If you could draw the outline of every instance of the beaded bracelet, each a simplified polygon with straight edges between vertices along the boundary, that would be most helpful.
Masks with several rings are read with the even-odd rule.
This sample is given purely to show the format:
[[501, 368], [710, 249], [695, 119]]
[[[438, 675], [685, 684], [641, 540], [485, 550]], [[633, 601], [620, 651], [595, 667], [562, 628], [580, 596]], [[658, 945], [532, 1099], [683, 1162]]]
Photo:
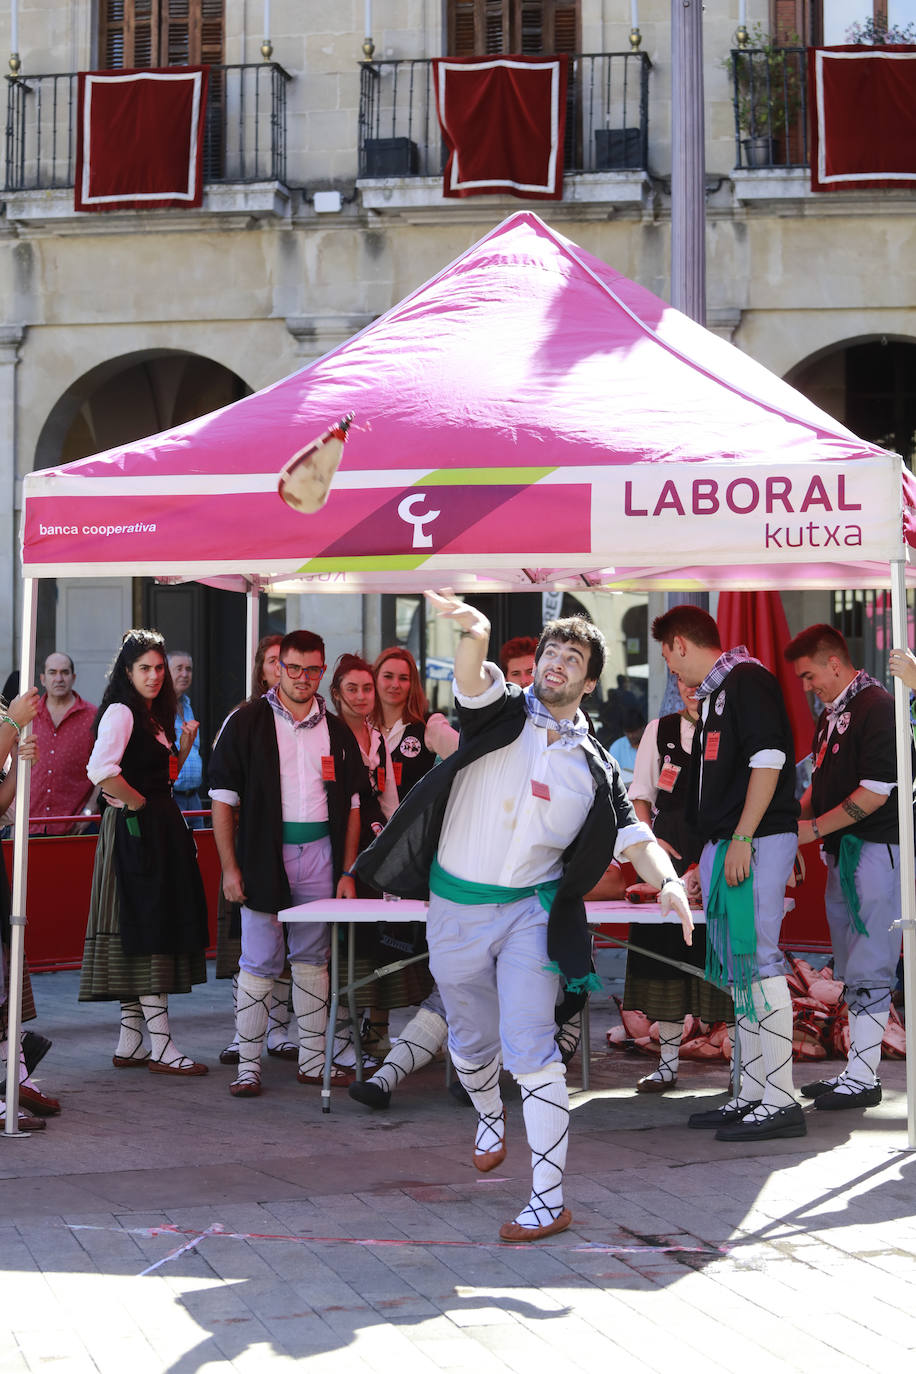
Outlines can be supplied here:
[[736, 833], [732, 835], [732, 840], [753, 844], [753, 837], [751, 836], [741, 835]]
[[0, 715], [0, 723], [8, 724], [16, 730], [17, 736], [21, 736], [22, 728], [10, 715], [3, 713], [5, 714]]

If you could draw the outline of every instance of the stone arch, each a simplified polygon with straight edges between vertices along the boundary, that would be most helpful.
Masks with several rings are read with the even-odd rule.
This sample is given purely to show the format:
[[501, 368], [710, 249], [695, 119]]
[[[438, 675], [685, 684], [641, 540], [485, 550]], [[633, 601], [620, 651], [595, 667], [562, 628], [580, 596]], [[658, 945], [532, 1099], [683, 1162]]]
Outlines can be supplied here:
[[916, 454], [916, 338], [903, 334], [874, 332], [844, 339], [817, 350], [792, 367], [786, 375], [786, 380], [862, 438], [900, 453], [911, 468]]

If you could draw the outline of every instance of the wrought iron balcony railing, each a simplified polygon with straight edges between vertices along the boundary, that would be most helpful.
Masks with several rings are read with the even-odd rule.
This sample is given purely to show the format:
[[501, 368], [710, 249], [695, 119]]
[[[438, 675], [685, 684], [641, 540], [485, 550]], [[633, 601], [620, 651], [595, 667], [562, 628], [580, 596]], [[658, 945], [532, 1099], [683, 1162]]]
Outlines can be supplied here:
[[[276, 63], [210, 65], [205, 124], [203, 176], [205, 183], [284, 182], [286, 175], [286, 86], [291, 77]], [[77, 97], [77, 73], [9, 77], [5, 145], [5, 188], [8, 192], [72, 187], [75, 177]]]
[[[642, 52], [570, 55], [569, 63], [565, 155], [566, 172], [646, 169], [648, 153], [648, 90], [650, 59]], [[362, 62], [359, 116], [359, 174], [361, 178], [437, 176], [442, 174], [446, 157], [437, 118], [431, 59]]]
[[808, 165], [808, 96], [806, 50], [802, 47], [767, 47], [732, 50], [728, 63], [731, 77], [736, 141], [736, 168], [804, 167]]

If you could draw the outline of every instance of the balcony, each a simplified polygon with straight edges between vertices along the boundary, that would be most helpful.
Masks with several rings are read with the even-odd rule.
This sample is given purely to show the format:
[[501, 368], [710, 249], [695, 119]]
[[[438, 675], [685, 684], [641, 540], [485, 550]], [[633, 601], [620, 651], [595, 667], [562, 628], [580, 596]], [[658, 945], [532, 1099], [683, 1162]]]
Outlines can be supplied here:
[[806, 168], [809, 164], [808, 139], [808, 94], [806, 49], [802, 47], [733, 49], [729, 57], [736, 140], [736, 169], [752, 170]]
[[[578, 180], [564, 192], [564, 200], [612, 200], [641, 200], [648, 158], [648, 111], [650, 58], [643, 52], [570, 55], [569, 63], [564, 173]], [[431, 59], [367, 61], [361, 64], [359, 119], [359, 181], [364, 205], [377, 209], [442, 204], [441, 179], [447, 155], [438, 124]], [[450, 211], [467, 202], [449, 202]]]
[[[291, 76], [277, 63], [210, 65], [206, 111], [203, 162], [204, 210], [247, 212], [278, 210], [286, 198], [286, 88]], [[75, 177], [77, 97], [77, 73], [8, 77], [4, 186], [9, 217], [29, 220], [74, 217], [72, 193]]]

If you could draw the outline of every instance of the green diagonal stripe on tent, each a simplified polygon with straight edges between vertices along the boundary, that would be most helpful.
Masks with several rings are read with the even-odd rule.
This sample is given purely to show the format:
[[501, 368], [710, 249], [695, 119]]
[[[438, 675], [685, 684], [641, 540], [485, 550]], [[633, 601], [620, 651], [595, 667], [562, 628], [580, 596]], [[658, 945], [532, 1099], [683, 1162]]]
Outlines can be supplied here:
[[556, 471], [556, 467], [499, 467], [495, 468], [455, 468], [435, 470], [418, 480], [414, 485], [421, 486], [436, 486], [507, 485], [514, 486], [534, 484]]
[[406, 555], [385, 556], [316, 557], [295, 570], [301, 574], [327, 572], [369, 572], [389, 570], [394, 571], [409, 571], [421, 567], [427, 560], [430, 555]]

